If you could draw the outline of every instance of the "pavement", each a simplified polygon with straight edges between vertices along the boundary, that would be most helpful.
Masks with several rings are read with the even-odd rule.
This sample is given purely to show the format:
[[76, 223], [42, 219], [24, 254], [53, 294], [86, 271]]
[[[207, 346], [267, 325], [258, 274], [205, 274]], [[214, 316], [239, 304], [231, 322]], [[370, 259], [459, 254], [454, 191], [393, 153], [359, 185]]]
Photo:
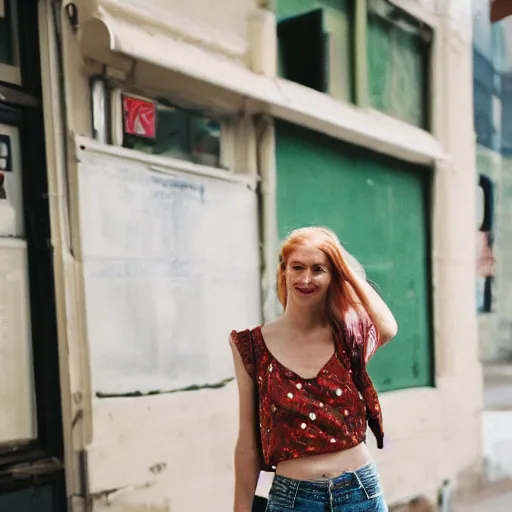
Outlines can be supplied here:
[[483, 453], [486, 467], [486, 478], [491, 482], [512, 479], [512, 364], [498, 364], [496, 365], [484, 365], [483, 369], [484, 379], [484, 410], [482, 416]]
[[509, 492], [492, 495], [482, 499], [478, 499], [471, 503], [461, 503], [454, 506], [453, 512], [512, 512], [512, 491]]
[[495, 364], [493, 365], [484, 365], [483, 369], [484, 385], [484, 411], [512, 411], [512, 364]]
[[453, 512], [512, 512], [512, 364], [483, 365], [484, 381], [484, 409], [482, 417], [483, 427], [483, 444], [487, 483], [480, 492], [462, 502], [454, 504]]

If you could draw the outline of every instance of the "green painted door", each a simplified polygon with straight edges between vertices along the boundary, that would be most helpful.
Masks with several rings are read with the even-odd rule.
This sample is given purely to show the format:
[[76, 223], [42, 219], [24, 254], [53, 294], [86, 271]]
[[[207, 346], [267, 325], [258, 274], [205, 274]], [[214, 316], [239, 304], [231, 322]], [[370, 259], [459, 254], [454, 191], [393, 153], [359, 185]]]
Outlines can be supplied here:
[[429, 196], [431, 175], [428, 169], [396, 161], [289, 124], [277, 123], [277, 202], [279, 235], [282, 240], [291, 230], [304, 225], [324, 225], [334, 230], [347, 248], [364, 266], [370, 279], [377, 284], [396, 317], [399, 325], [399, 334], [391, 343], [380, 350], [370, 363], [371, 375], [379, 391], [385, 391], [433, 385], [433, 361], [430, 304], [431, 290], [429, 228]]

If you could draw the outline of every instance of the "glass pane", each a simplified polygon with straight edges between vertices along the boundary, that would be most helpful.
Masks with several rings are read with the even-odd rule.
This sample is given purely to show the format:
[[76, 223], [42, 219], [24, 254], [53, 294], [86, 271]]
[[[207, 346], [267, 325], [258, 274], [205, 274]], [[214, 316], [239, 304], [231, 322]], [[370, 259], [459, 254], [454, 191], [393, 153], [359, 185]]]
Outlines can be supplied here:
[[34, 384], [29, 305], [27, 256], [26, 243], [0, 236], [0, 444], [9, 442], [35, 439], [37, 434]]
[[23, 218], [23, 203], [21, 189], [21, 160], [19, 138], [17, 128], [0, 124], [0, 443], [34, 439], [37, 433], [32, 348], [28, 278], [27, 245], [24, 239]]
[[5, 0], [5, 17], [0, 19], [0, 63], [13, 66], [17, 64], [15, 61], [15, 54], [13, 40], [13, 31], [12, 12], [10, 2], [10, 0]]
[[193, 112], [158, 104], [157, 109], [156, 136], [154, 141], [133, 136], [125, 135], [123, 146], [151, 154], [166, 156], [193, 162], [214, 167], [220, 167], [220, 123], [216, 121]]

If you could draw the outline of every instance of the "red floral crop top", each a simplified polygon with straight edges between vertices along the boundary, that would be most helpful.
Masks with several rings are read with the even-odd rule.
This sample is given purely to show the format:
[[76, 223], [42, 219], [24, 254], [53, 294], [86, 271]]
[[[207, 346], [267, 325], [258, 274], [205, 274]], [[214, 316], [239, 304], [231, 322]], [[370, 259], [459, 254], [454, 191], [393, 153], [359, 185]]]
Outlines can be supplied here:
[[379, 449], [383, 446], [382, 416], [376, 391], [366, 371], [366, 363], [378, 347], [377, 331], [367, 315], [362, 316], [353, 312], [343, 326], [342, 336], [335, 336], [335, 353], [314, 378], [306, 379], [299, 376], [281, 364], [272, 355], [267, 348], [260, 327], [250, 330], [231, 333], [231, 339], [236, 346], [246, 369], [256, 385], [261, 442], [262, 470], [273, 471], [281, 461], [307, 456], [343, 450], [356, 446], [365, 440], [367, 423], [375, 434]]

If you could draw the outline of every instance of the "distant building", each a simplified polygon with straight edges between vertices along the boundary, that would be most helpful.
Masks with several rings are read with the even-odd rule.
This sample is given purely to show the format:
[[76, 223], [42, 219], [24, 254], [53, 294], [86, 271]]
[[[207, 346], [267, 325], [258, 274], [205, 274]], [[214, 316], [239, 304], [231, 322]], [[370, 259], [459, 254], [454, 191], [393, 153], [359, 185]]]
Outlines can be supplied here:
[[512, 359], [512, 270], [508, 262], [512, 257], [512, 232], [510, 227], [512, 220], [512, 117], [512, 60], [510, 50], [512, 42], [512, 17], [492, 24], [489, 15], [489, 3], [484, 0], [473, 0], [474, 117], [477, 146], [477, 171], [479, 175], [478, 191], [477, 240], [477, 308], [479, 312], [479, 334], [482, 360], [490, 362]]

